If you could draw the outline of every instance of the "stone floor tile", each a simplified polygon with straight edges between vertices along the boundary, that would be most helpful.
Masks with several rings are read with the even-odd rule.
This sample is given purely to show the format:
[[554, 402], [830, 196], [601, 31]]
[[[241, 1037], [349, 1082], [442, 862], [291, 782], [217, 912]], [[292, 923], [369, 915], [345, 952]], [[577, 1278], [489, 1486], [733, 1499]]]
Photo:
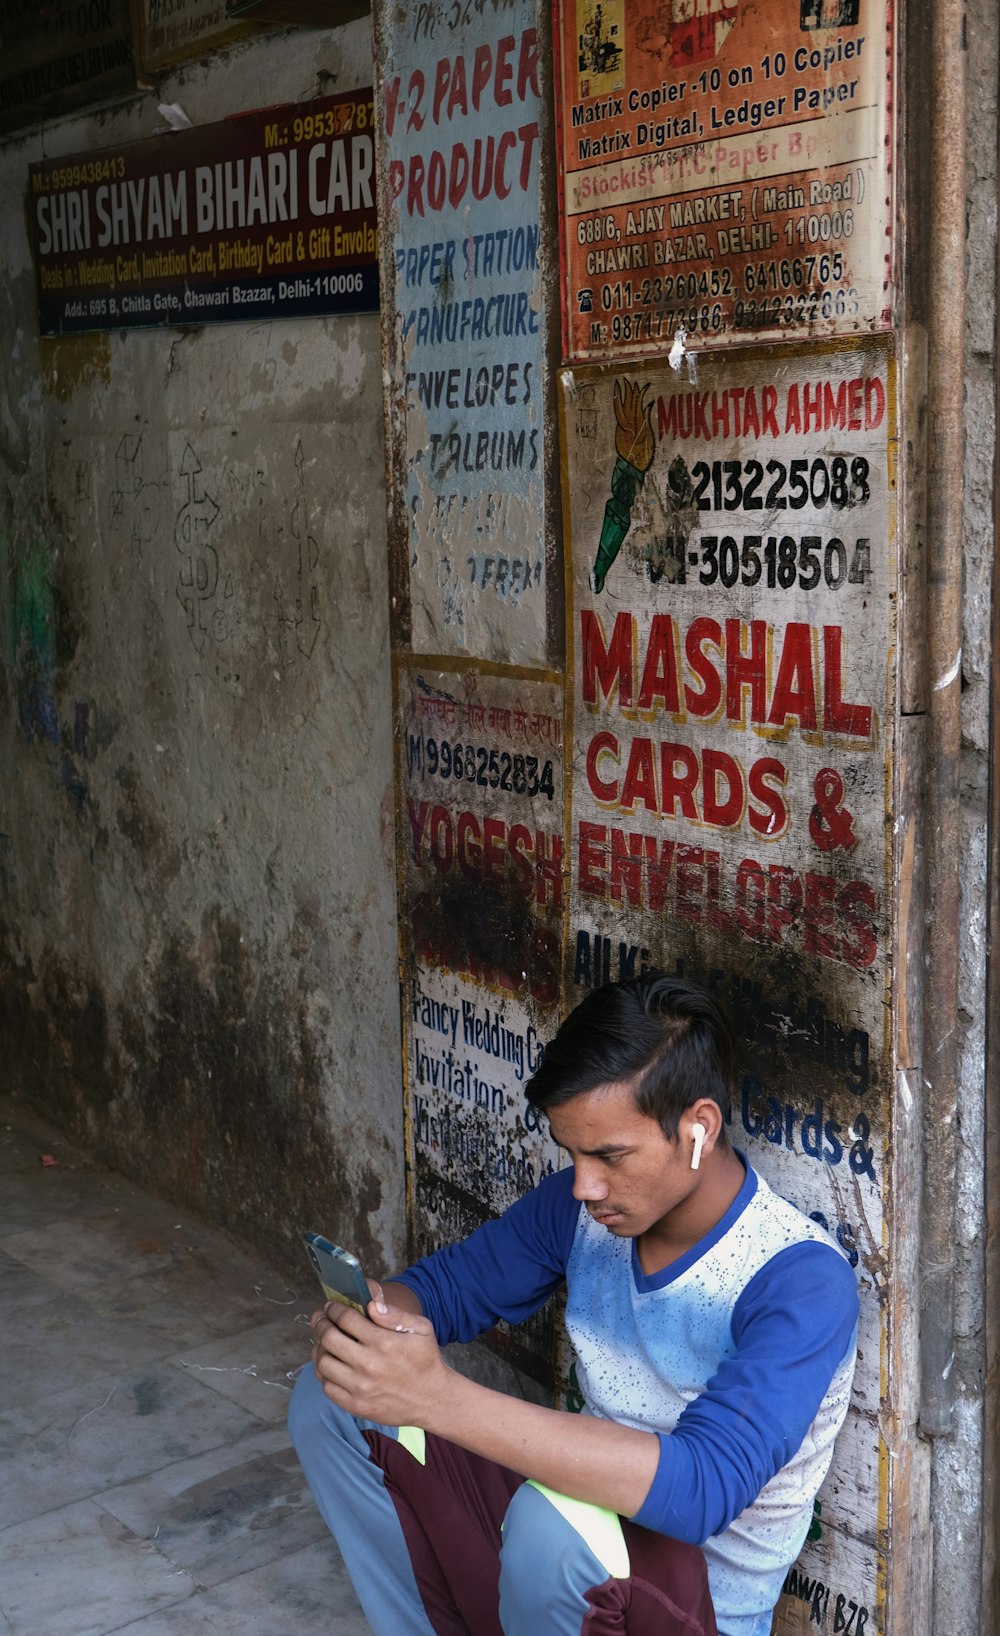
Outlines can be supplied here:
[[0, 1454], [0, 1629], [7, 1636], [300, 1636], [303, 1628], [330, 1636], [371, 1636], [337, 1553], [308, 1495], [284, 1424], [294, 1371], [309, 1362], [308, 1316], [318, 1301], [304, 1264], [299, 1288], [208, 1223], [102, 1168], [33, 1114], [0, 1097]]
[[[239, 1403], [264, 1420], [285, 1420], [293, 1382], [292, 1374], [309, 1361], [310, 1337], [307, 1322], [297, 1322], [293, 1316], [284, 1316], [186, 1351], [170, 1360], [178, 1367], [194, 1373], [207, 1387]], [[295, 1307], [295, 1313], [305, 1312], [305, 1308]]]
[[16, 1324], [6, 1325], [0, 1350], [0, 1401], [6, 1410], [24, 1408], [64, 1391], [69, 1384], [87, 1384], [112, 1374], [123, 1374], [164, 1355], [164, 1339], [153, 1330], [124, 1318], [106, 1319], [65, 1293], [21, 1311]]
[[102, 1494], [100, 1504], [178, 1565], [188, 1569], [199, 1586], [212, 1586], [291, 1553], [327, 1535], [284, 1428], [275, 1426]]
[[0, 1462], [5, 1476], [0, 1489], [0, 1520], [8, 1522], [65, 1504], [65, 1498], [99, 1494], [104, 1489], [212, 1449], [233, 1443], [260, 1427], [262, 1418], [169, 1365], [152, 1361], [127, 1374], [100, 1377], [84, 1385], [77, 1384], [18, 1409], [6, 1408], [0, 1416]]
[[49, 1278], [54, 1285], [70, 1294], [87, 1294], [91, 1288], [167, 1269], [182, 1248], [172, 1242], [180, 1231], [160, 1205], [141, 1211], [133, 1207], [111, 1209], [101, 1216], [92, 1204], [85, 1215], [44, 1223], [15, 1233], [4, 1233], [0, 1245], [5, 1254]]
[[[169, 1266], [143, 1277], [142, 1306], [147, 1313], [158, 1302], [171, 1311], [180, 1307], [197, 1313], [204, 1340], [248, 1329], [285, 1311], [291, 1316], [311, 1311], [311, 1296], [295, 1290], [272, 1267], [237, 1250], [220, 1235], [203, 1234], [184, 1244]], [[127, 1300], [126, 1291], [105, 1292], [106, 1301]]]
[[152, 1611], [187, 1598], [195, 1587], [190, 1577], [109, 1514], [87, 1500], [64, 1507], [0, 1532], [0, 1623], [6, 1636], [104, 1636], [135, 1616], [137, 1608]]
[[41, 1167], [42, 1153], [55, 1158], [60, 1164], [85, 1165], [96, 1172], [100, 1167], [72, 1142], [32, 1111], [4, 1097], [0, 1097], [0, 1173], [18, 1170], [33, 1171]]
[[[100, 1215], [134, 1202], [134, 1192], [124, 1180], [108, 1173], [86, 1168], [69, 1168], [43, 1169], [34, 1158], [29, 1171], [17, 1166], [2, 1173], [3, 1204], [0, 1234], [9, 1235], [48, 1223], [63, 1221], [86, 1210], [89, 1214]], [[9, 1158], [9, 1153], [0, 1142], [0, 1153]]]
[[113, 1636], [371, 1636], [371, 1628], [361, 1609], [335, 1544], [328, 1537], [255, 1572], [244, 1574], [213, 1589], [196, 1593], [181, 1605], [121, 1627]]
[[5, 1325], [9, 1325], [16, 1314], [25, 1308], [50, 1302], [60, 1294], [53, 1284], [43, 1276], [0, 1250], [0, 1310], [4, 1315]]

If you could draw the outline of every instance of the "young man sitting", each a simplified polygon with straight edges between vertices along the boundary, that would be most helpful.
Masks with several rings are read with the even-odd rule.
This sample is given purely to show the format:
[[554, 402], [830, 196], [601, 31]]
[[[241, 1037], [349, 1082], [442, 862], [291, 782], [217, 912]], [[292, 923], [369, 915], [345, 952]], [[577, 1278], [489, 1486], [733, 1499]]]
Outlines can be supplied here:
[[[724, 1122], [735, 1063], [730, 1025], [714, 997], [691, 984], [656, 972], [592, 992], [562, 1024], [525, 1091], [571, 1162], [466, 1240], [428, 1257], [374, 1292], [368, 1318], [333, 1302], [313, 1317], [315, 1367], [299, 1374], [289, 1425], [314, 1497], [339, 1546], [372, 1629], [385, 1636], [766, 1636], [786, 1572], [800, 1551], [848, 1404], [855, 1355], [858, 1297], [852, 1268], [825, 1232], [773, 1192], [728, 1143]], [[532, 1314], [565, 1282], [566, 1322], [585, 1408], [580, 1416], [514, 1399], [466, 1379], [447, 1366], [439, 1347]]]

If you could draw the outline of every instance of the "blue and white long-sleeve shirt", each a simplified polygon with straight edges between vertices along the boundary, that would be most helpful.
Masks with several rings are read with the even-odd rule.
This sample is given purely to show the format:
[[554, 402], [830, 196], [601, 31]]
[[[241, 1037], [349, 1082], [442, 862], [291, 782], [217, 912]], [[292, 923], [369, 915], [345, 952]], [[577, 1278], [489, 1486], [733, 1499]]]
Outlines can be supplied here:
[[813, 1500], [830, 1463], [835, 1438], [847, 1412], [855, 1359], [858, 1294], [850, 1264], [824, 1230], [778, 1196], [749, 1166], [740, 1192], [722, 1219], [689, 1253], [657, 1274], [643, 1274], [634, 1240], [610, 1234], [572, 1197], [573, 1169], [552, 1175], [495, 1221], [418, 1263], [400, 1277], [416, 1292], [440, 1342], [471, 1340], [501, 1318], [516, 1324], [535, 1311], [565, 1279], [567, 1325], [587, 1412], [660, 1435], [660, 1459], [654, 1481], [634, 1522], [703, 1547], [721, 1636], [766, 1636], [786, 1572], [801, 1550], [811, 1520]]

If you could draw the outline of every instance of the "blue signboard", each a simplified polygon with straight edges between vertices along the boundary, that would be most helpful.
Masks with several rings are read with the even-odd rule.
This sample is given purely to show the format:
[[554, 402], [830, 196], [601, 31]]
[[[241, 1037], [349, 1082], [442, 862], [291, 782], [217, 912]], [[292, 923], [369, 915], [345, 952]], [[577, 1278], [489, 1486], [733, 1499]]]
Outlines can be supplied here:
[[488, 658], [529, 664], [544, 659], [545, 607], [542, 445], [543, 324], [539, 248], [539, 41], [533, 5], [477, 4], [404, 8], [388, 20], [382, 100], [385, 141], [383, 217], [392, 236], [391, 276], [396, 310], [393, 370], [397, 404], [404, 408], [393, 428], [406, 470], [413, 647], [441, 653], [467, 650]]
[[29, 214], [42, 334], [370, 311], [378, 309], [378, 268], [371, 91], [363, 90], [309, 103], [269, 109], [222, 122], [87, 154], [34, 164], [29, 169]]

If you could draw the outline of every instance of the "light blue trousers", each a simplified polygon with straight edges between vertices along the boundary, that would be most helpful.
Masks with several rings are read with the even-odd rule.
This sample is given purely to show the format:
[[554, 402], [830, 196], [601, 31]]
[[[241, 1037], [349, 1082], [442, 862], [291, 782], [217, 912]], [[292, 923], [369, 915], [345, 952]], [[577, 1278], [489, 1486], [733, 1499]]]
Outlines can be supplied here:
[[[362, 1607], [376, 1636], [582, 1636], [716, 1636], [702, 1553], [624, 1522], [615, 1514], [554, 1493], [413, 1428], [386, 1427], [354, 1418], [329, 1402], [309, 1364], [299, 1374], [290, 1405], [289, 1428], [313, 1496], [339, 1546]], [[630, 1540], [649, 1561], [637, 1575], [630, 1560]]]

